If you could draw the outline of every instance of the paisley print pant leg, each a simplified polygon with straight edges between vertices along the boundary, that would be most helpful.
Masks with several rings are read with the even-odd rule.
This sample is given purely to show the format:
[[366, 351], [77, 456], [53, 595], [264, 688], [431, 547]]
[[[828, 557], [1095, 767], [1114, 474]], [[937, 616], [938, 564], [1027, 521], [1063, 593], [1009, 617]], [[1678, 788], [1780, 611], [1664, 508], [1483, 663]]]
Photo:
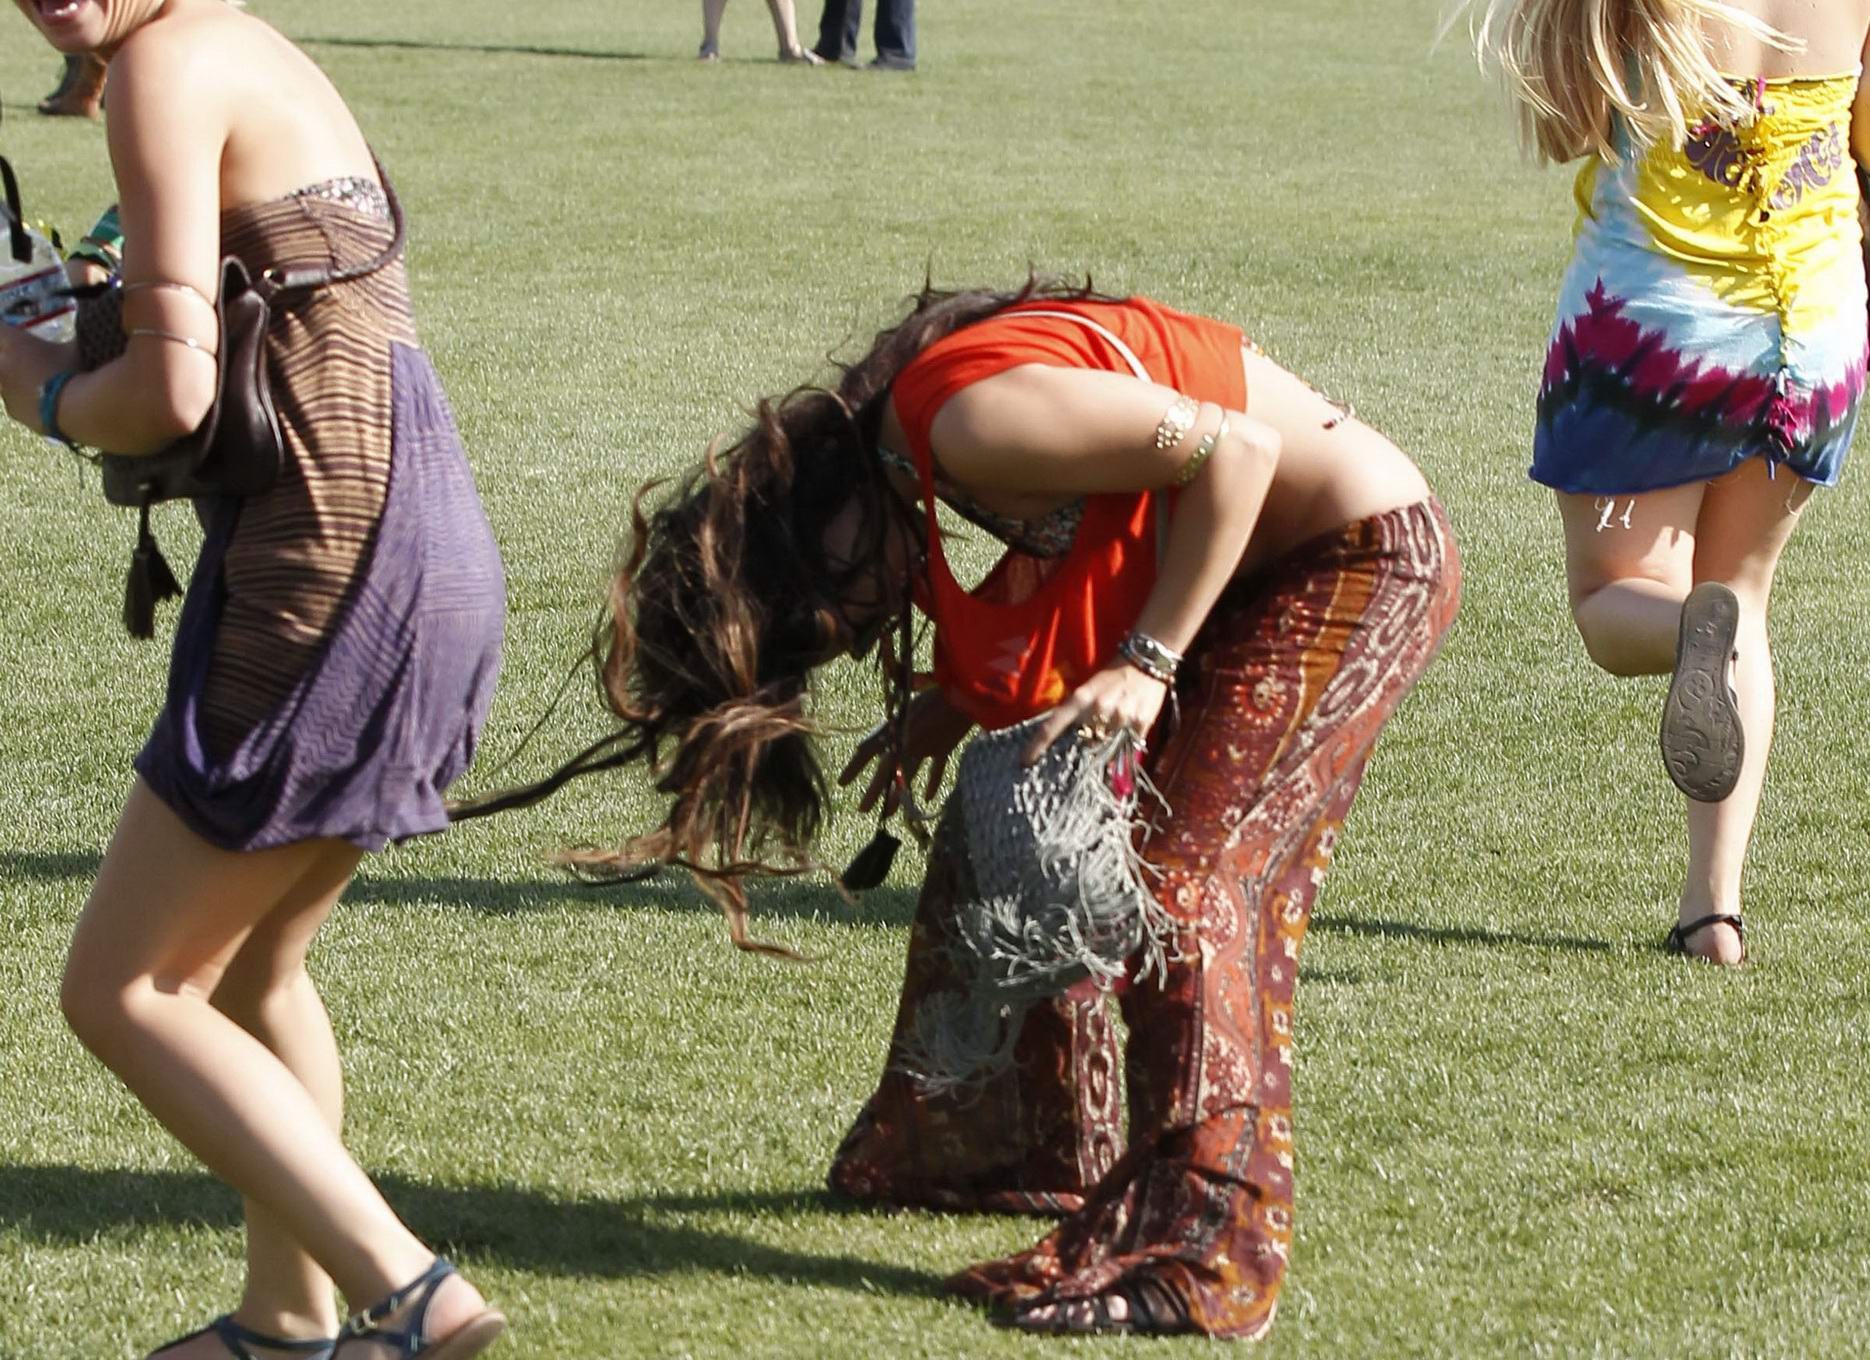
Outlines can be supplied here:
[[1250, 588], [1230, 593], [1205, 625], [1178, 696], [1183, 718], [1152, 770], [1173, 812], [1147, 843], [1145, 855], [1163, 871], [1156, 894], [1181, 926], [1180, 954], [1163, 980], [1134, 983], [1126, 994], [1131, 1149], [1076, 1213], [1029, 1251], [961, 1273], [950, 1287], [1013, 1311], [1123, 1290], [1172, 1301], [1186, 1328], [1222, 1338], [1260, 1336], [1270, 1324], [1290, 1251], [1293, 1206], [1292, 1019], [1299, 950], [1310, 912], [1378, 732], [1433, 656], [1458, 599], [1458, 566], [1440, 507], [1429, 503], [1363, 521], [1286, 559]]
[[929, 1095], [905, 1071], [904, 1050], [918, 1006], [928, 997], [961, 986], [948, 961], [953, 902], [968, 894], [958, 802], [951, 804], [938, 827], [911, 935], [897, 1025], [881, 1081], [836, 1152], [827, 1180], [834, 1192], [876, 1203], [957, 1211], [1062, 1214], [1081, 1208], [1086, 1191], [1104, 1176], [1122, 1150], [1120, 1079], [1115, 1028], [1106, 993], [1087, 983], [1027, 1013], [1008, 1071], [955, 1094]]

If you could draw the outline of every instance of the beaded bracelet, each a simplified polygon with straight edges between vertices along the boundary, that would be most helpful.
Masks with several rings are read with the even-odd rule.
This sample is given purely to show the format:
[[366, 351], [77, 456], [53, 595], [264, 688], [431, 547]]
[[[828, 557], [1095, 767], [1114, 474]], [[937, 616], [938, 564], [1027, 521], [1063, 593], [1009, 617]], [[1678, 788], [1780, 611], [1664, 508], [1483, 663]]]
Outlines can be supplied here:
[[1184, 656], [1142, 631], [1132, 631], [1117, 646], [1118, 655], [1129, 665], [1165, 685], [1172, 683]]
[[1199, 405], [1194, 399], [1184, 394], [1178, 394], [1163, 416], [1156, 429], [1154, 437], [1154, 446], [1159, 452], [1175, 448], [1189, 433], [1198, 417]]
[[1177, 473], [1171, 484], [1178, 489], [1187, 487], [1194, 479], [1229, 430], [1229, 421], [1224, 411], [1220, 422], [1214, 430], [1202, 438], [1195, 450]]
[[53, 374], [40, 388], [38, 407], [42, 430], [46, 437], [75, 449], [78, 444], [63, 432], [58, 423], [57, 414], [58, 403], [66, 385], [78, 375], [75, 370], [66, 370]]

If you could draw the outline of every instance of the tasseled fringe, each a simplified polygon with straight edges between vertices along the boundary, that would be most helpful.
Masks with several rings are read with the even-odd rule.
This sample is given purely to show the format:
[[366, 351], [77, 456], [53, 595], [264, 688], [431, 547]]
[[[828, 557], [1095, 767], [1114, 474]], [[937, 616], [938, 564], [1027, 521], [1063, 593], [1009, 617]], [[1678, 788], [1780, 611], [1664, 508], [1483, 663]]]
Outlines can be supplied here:
[[131, 637], [146, 640], [154, 636], [155, 606], [161, 602], [181, 596], [182, 590], [153, 536], [150, 524], [150, 507], [146, 502], [140, 509], [138, 538], [127, 575], [123, 616], [124, 625]]
[[901, 845], [900, 841], [880, 823], [873, 837], [853, 859], [839, 878], [846, 892], [857, 893], [868, 891], [878, 886], [886, 879]]
[[964, 754], [949, 812], [963, 819], [954, 852], [966, 855], [972, 894], [953, 904], [951, 959], [960, 988], [926, 997], [902, 1041], [899, 1065], [927, 1093], [956, 1093], [992, 1079], [1009, 1065], [1021, 1025], [1031, 1005], [1087, 979], [1104, 989], [1125, 975], [1135, 982], [1165, 977], [1168, 962], [1180, 958], [1178, 925], [1148, 888], [1156, 872], [1135, 849], [1134, 836], [1146, 800], [1167, 809], [1141, 768], [1140, 751], [1126, 732], [1089, 744], [1067, 735], [1033, 768], [1017, 763], [1035, 724], [1029, 723], [978, 738]]

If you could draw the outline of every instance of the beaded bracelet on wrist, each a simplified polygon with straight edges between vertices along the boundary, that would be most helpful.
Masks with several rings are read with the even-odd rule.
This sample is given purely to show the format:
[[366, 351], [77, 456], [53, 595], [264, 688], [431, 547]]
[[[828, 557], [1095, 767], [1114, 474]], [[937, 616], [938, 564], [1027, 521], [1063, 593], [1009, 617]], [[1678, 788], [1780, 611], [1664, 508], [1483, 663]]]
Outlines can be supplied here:
[[1145, 633], [1132, 632], [1117, 645], [1118, 656], [1129, 665], [1165, 685], [1172, 683], [1182, 660], [1181, 655]]

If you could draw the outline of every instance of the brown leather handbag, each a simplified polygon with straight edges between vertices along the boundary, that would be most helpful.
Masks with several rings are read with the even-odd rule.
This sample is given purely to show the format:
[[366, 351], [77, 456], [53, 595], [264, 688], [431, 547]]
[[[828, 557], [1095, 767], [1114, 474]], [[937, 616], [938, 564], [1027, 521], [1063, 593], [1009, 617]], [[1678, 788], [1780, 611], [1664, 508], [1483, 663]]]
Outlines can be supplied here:
[[[223, 258], [216, 307], [220, 337], [215, 400], [195, 432], [155, 454], [131, 455], [102, 452], [97, 456], [106, 500], [139, 511], [139, 532], [126, 585], [124, 621], [132, 637], [153, 637], [154, 605], [182, 593], [150, 530], [149, 507], [165, 500], [253, 496], [272, 488], [284, 470], [288, 456], [271, 390], [265, 343], [276, 305], [293, 296], [373, 275], [402, 256], [406, 243], [406, 225], [399, 201], [379, 165], [379, 176], [391, 211], [393, 238], [383, 252], [362, 264], [342, 269], [309, 266], [267, 268], [256, 277], [235, 255]], [[128, 341], [122, 325], [123, 290], [119, 279], [77, 292], [80, 368], [91, 370], [121, 355]]]

